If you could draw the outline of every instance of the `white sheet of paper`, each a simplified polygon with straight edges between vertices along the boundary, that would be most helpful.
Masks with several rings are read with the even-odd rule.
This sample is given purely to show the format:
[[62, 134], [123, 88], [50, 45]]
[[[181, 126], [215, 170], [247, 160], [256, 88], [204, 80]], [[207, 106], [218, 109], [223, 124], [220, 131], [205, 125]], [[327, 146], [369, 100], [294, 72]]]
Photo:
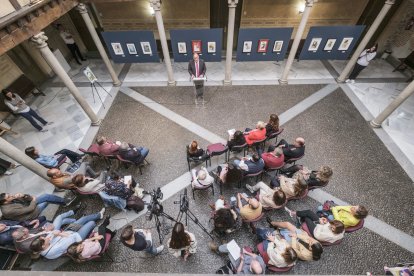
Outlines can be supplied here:
[[240, 258], [241, 254], [241, 249], [235, 241], [234, 239], [227, 244], [227, 248], [229, 251], [234, 260], [238, 260]]
[[124, 176], [124, 182], [125, 184], [130, 183], [128, 182], [132, 180], [132, 176], [130, 175], [126, 175], [128, 176]]

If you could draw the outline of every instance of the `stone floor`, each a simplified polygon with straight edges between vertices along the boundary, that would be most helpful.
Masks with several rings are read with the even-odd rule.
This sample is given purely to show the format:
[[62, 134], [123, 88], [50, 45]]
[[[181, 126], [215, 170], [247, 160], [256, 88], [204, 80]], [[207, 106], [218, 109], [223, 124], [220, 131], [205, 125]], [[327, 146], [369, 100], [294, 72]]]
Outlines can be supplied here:
[[[372, 131], [366, 120], [372, 118], [406, 86], [405, 76], [398, 72], [392, 74], [392, 67], [383, 60], [375, 60], [354, 85], [336, 85], [335, 78], [345, 65], [345, 61], [295, 61], [291, 71], [289, 83], [298, 85], [280, 86], [276, 85], [285, 62], [257, 62], [233, 63], [233, 87], [221, 87], [224, 71], [224, 63], [208, 63], [208, 79], [206, 93], [206, 108], [195, 108], [185, 63], [173, 64], [178, 87], [165, 87], [167, 79], [163, 64], [149, 64], [115, 65], [115, 69], [123, 83], [121, 89], [112, 86], [102, 61], [92, 60], [89, 65], [112, 97], [100, 90], [106, 109], [90, 92], [89, 84], [76, 65], [70, 73], [81, 93], [101, 118], [105, 118], [100, 128], [90, 127], [89, 120], [59, 80], [53, 79], [43, 86], [46, 95], [31, 99], [32, 104], [46, 119], [55, 121], [48, 133], [36, 133], [25, 120], [12, 118], [9, 122], [20, 134], [16, 136], [3, 136], [20, 149], [33, 145], [48, 153], [52, 153], [63, 147], [75, 150], [79, 147], [88, 147], [96, 133], [150, 147], [149, 160], [151, 164], [143, 169], [143, 176], [131, 169], [121, 169], [122, 174], [133, 174], [145, 189], [163, 187], [166, 212], [175, 216], [178, 210], [173, 201], [178, 200], [180, 191], [190, 183], [184, 156], [184, 145], [196, 138], [203, 145], [227, 139], [226, 129], [252, 127], [257, 120], [266, 120], [269, 113], [280, 113], [285, 130], [282, 137], [290, 140], [299, 135], [304, 136], [307, 142], [307, 153], [302, 163], [314, 168], [327, 163], [334, 168], [334, 179], [324, 191], [312, 192], [305, 201], [288, 203], [294, 209], [315, 208], [323, 199], [334, 198], [353, 204], [364, 204], [368, 206], [373, 217], [363, 230], [346, 236], [345, 241], [339, 246], [327, 248], [320, 262], [300, 263], [292, 270], [291, 274], [361, 274], [367, 272], [382, 273], [382, 266], [413, 259], [414, 247], [413, 220], [407, 215], [413, 213], [411, 204], [414, 155], [412, 138], [414, 130], [412, 97], [384, 123], [384, 132]], [[77, 265], [63, 262], [36, 262], [32, 269], [43, 270], [140, 272], [213, 273], [226, 260], [211, 253], [205, 245], [209, 238], [192, 223], [189, 229], [195, 233], [200, 244], [198, 252], [185, 264], [165, 253], [149, 262], [144, 262], [148, 256], [129, 251], [117, 242], [111, 245], [109, 252], [115, 262], [106, 257], [98, 261]], [[51, 185], [20, 166], [12, 176], [0, 177], [4, 192], [25, 192], [37, 195], [54, 190]], [[146, 222], [143, 215], [109, 209], [112, 215], [111, 228], [118, 229], [127, 223], [152, 227], [153, 223]], [[209, 211], [206, 204], [218, 197], [201, 191], [190, 203], [202, 223], [208, 225]], [[245, 229], [230, 236], [242, 245], [254, 246], [253, 235]], [[101, 209], [100, 201], [96, 199], [85, 199], [91, 212]], [[274, 211], [269, 216], [278, 220], [289, 219], [283, 211]], [[227, 198], [238, 191], [235, 187], [224, 190]], [[213, 158], [213, 166], [222, 162], [224, 158]], [[94, 165], [100, 170], [105, 166], [99, 162]], [[391, 229], [385, 236], [383, 229]]]

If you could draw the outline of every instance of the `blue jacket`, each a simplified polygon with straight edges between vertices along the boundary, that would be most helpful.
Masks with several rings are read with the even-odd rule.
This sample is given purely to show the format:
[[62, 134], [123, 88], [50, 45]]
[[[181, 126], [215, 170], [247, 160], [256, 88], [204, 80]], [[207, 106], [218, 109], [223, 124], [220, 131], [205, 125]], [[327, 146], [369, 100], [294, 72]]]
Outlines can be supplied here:
[[245, 161], [245, 163], [248, 167], [247, 175], [248, 174], [253, 174], [258, 172], [264, 169], [265, 163], [264, 165], [264, 161], [261, 157], [258, 162], [254, 162], [251, 160], [249, 160]]
[[37, 162], [45, 166], [50, 167], [55, 167], [58, 163], [57, 158], [56, 160], [54, 156], [40, 155], [39, 156], [39, 157], [35, 159]]

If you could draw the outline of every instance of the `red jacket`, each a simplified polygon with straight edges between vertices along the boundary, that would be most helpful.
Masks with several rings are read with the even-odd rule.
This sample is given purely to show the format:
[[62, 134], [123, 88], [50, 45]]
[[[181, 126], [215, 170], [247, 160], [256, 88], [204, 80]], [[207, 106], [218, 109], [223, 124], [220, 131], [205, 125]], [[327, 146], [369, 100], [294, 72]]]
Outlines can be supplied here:
[[284, 157], [283, 153], [280, 157], [276, 157], [273, 153], [269, 152], [265, 152], [267, 153], [263, 153], [261, 156], [265, 163], [265, 167], [268, 168], [276, 168], [282, 166], [284, 162]]
[[99, 146], [99, 150], [100, 154], [105, 155], [113, 155], [118, 154], [119, 146], [116, 144], [111, 142], [107, 142], [102, 145]]
[[250, 145], [254, 142], [261, 140], [263, 140], [266, 136], [266, 130], [264, 127], [262, 130], [258, 129], [251, 130], [245, 137], [247, 144]]

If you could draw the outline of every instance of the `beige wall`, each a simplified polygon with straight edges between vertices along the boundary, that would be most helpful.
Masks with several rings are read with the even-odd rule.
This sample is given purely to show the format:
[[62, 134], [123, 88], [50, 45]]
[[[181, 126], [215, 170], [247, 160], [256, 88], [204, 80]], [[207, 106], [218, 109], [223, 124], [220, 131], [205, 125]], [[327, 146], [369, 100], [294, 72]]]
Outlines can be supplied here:
[[15, 11], [14, 7], [12, 5], [9, 1], [10, 0], [0, 0], [0, 17], [2, 17], [7, 15]]
[[19, 68], [10, 58], [7, 54], [4, 54], [0, 56], [0, 89], [3, 89], [8, 86], [14, 81], [21, 75], [23, 74], [21, 70]]
[[[299, 7], [303, 6], [304, 0], [280, 0], [276, 1], [272, 0], [244, 0], [243, 4], [241, 24], [241, 28], [282, 27], [294, 27], [293, 37], [299, 24], [301, 17], [299, 13]], [[320, 0], [313, 6], [307, 26], [304, 33], [303, 38], [307, 36], [310, 26], [327, 26], [350, 25], [355, 25], [360, 17], [369, 0]]]

